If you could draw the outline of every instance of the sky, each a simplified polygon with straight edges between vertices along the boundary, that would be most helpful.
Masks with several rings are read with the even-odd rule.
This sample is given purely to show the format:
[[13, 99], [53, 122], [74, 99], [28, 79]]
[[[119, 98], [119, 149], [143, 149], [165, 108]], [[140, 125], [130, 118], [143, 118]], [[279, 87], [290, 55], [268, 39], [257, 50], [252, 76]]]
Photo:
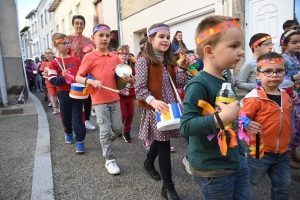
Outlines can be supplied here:
[[295, 0], [295, 10], [298, 21], [300, 22], [300, 0]]
[[39, 2], [42, 0], [17, 0], [18, 9], [19, 23], [20, 30], [25, 27], [25, 22], [28, 20], [24, 18], [29, 14], [31, 10], [36, 9], [39, 4]]

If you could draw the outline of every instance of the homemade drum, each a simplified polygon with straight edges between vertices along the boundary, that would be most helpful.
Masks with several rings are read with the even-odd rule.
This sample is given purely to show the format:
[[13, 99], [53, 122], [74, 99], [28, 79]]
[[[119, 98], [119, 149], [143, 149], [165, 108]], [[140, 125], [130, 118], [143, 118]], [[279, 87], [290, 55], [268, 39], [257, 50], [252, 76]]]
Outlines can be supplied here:
[[88, 93], [87, 91], [84, 95], [83, 92], [83, 91], [85, 87], [83, 84], [76, 83], [72, 83], [71, 86], [71, 87], [69, 95], [71, 98], [78, 99], [87, 99], [89, 94]]
[[116, 66], [115, 71], [115, 76], [117, 85], [117, 89], [120, 90], [121, 90], [125, 87], [125, 83], [123, 81], [121, 77], [122, 77], [125, 75], [123, 74], [132, 75], [132, 69], [129, 65], [125, 64], [120, 64]]
[[172, 104], [168, 104], [169, 110], [166, 114], [162, 114], [161, 116], [158, 112], [155, 112], [156, 116], [157, 124], [157, 129], [160, 131], [167, 131], [177, 129], [179, 129], [180, 125], [180, 118], [182, 114], [182, 106], [181, 104], [173, 103]]
[[292, 98], [293, 96], [294, 86], [294, 82], [293, 82], [289, 80], [284, 80], [279, 86], [279, 88], [285, 90], [288, 95]]

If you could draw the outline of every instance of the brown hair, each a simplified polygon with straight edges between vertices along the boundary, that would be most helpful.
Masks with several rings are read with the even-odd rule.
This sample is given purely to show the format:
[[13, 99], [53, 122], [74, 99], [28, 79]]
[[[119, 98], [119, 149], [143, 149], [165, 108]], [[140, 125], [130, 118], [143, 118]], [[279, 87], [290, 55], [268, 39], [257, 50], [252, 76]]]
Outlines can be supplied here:
[[[139, 45], [141, 45], [147, 42], [147, 37], [144, 37], [140, 40]], [[145, 45], [144, 47], [140, 47], [140, 51], [137, 56], [137, 59], [141, 56], [145, 48]]]
[[286, 47], [290, 41], [292, 36], [296, 35], [300, 35], [300, 32], [295, 31], [291, 33], [285, 38], [283, 44], [281, 41], [284, 36], [287, 32], [288, 32], [290, 31], [286, 31], [281, 35], [280, 42], [282, 54], [285, 52], [286, 48]]
[[[153, 49], [152, 44], [148, 42], [150, 41], [147, 39], [146, 46], [143, 53], [148, 57], [150, 64], [156, 66], [158, 65], [160, 61], [159, 60], [155, 55]], [[171, 43], [170, 45], [166, 52], [164, 52], [164, 63], [165, 65], [169, 65], [174, 66], [174, 67], [178, 65], [173, 54]], [[148, 29], [150, 30], [154, 28], [162, 26], [165, 26], [170, 27], [162, 23], [156, 23], [158, 24], [154, 24]], [[156, 32], [147, 37], [151, 40], [156, 36], [157, 32]]]
[[62, 33], [56, 33], [52, 35], [52, 40], [53, 44], [57, 39], [63, 38], [68, 36]]
[[[282, 55], [279, 54], [275, 52], [269, 52], [267, 53], [262, 55], [257, 58], [257, 62], [261, 61], [262, 60], [276, 58], [281, 58], [283, 59]], [[261, 68], [261, 66], [258, 66], [257, 68], [258, 72]]]
[[[195, 41], [199, 34], [206, 30], [215, 26], [216, 25], [228, 20], [234, 20], [232, 19], [238, 20], [240, 19], [226, 16], [215, 15], [213, 16], [209, 16], [202, 20], [198, 25], [196, 29], [195, 37]], [[203, 59], [204, 58], [204, 54], [203, 50], [206, 45], [211, 45], [212, 47], [216, 46], [225, 35], [227, 31], [225, 30], [214, 35], [205, 40], [197, 46], [196, 50], [199, 57]]]
[[119, 50], [124, 50], [128, 52], [129, 54], [129, 50], [127, 46], [126, 45], [122, 45], [118, 47], [117, 50], [117, 55]]

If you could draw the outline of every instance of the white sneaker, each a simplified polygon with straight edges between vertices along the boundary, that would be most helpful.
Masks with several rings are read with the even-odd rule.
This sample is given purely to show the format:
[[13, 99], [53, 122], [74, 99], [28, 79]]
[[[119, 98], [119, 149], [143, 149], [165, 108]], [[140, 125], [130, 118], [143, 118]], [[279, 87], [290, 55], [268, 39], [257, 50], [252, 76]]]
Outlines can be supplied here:
[[38, 90], [37, 88], [37, 92], [40, 92], [39, 88]]
[[189, 163], [186, 157], [187, 156], [185, 156], [182, 161], [182, 162], [185, 167], [186, 172], [190, 174], [191, 175], [192, 175], [191, 171], [189, 167]]
[[52, 107], [52, 103], [50, 102], [49, 101], [48, 107]]
[[97, 129], [96, 128], [95, 125], [94, 127], [88, 119], [87, 121], [86, 119], [85, 124], [86, 129], [93, 130]]
[[54, 115], [59, 113], [59, 109], [54, 107], [53, 108], [52, 114]]
[[96, 116], [96, 114], [94, 108], [92, 106], [91, 112], [91, 116]]
[[116, 159], [112, 159], [110, 160], [106, 160], [105, 166], [108, 171], [108, 173], [113, 175], [118, 174], [120, 174], [120, 170], [115, 160]]

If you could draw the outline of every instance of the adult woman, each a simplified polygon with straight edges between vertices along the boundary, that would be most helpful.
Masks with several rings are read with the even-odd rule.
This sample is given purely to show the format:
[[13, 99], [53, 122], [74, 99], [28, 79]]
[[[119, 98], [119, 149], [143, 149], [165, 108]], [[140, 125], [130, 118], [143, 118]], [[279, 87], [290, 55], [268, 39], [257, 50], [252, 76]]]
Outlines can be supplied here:
[[[81, 62], [84, 56], [84, 52], [83, 49], [86, 45], [91, 44], [95, 47], [95, 44], [91, 39], [84, 36], [82, 34], [84, 30], [85, 26], [85, 19], [83, 16], [79, 15], [74, 15], [72, 19], [72, 25], [74, 29], [74, 32], [69, 35], [68, 34], [69, 39], [71, 42], [70, 55], [74, 57], [77, 57]], [[92, 125], [90, 121], [89, 122], [91, 111], [91, 97], [89, 96], [88, 98], [84, 100], [85, 118], [85, 127], [88, 129], [92, 130], [96, 129], [96, 127]]]
[[187, 49], [187, 48], [185, 44], [182, 39], [182, 32], [180, 31], [176, 31], [176, 32], [173, 38], [171, 45], [172, 45], [173, 53], [174, 56], [179, 56], [179, 54], [181, 50], [180, 46], [178, 41], [181, 40], [184, 48], [185, 48], [186, 51]]

